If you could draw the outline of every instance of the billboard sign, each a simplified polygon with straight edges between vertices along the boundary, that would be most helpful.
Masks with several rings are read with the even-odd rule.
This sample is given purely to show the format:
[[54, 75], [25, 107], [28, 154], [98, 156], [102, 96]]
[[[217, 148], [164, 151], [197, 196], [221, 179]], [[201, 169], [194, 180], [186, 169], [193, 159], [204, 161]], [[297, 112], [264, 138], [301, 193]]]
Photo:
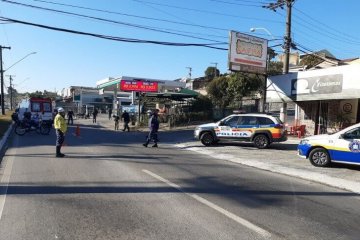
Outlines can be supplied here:
[[230, 31], [229, 56], [228, 63], [229, 69], [233, 71], [255, 73], [266, 74], [267, 54], [268, 40], [245, 34], [233, 31]]
[[137, 80], [121, 80], [120, 85], [120, 90], [123, 91], [127, 91], [146, 92], [158, 92], [158, 83], [156, 82], [145, 81]]

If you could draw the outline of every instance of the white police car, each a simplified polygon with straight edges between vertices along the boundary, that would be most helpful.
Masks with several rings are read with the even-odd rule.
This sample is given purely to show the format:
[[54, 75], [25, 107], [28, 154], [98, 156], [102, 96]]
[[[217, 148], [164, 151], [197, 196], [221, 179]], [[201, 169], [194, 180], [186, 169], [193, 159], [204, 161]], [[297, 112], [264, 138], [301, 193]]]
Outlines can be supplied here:
[[336, 133], [330, 134], [318, 135], [305, 138], [301, 140], [298, 146], [298, 153], [301, 157], [308, 158], [313, 166], [324, 167], [329, 166], [331, 162], [335, 162], [360, 165], [360, 123], [354, 125], [340, 131]]

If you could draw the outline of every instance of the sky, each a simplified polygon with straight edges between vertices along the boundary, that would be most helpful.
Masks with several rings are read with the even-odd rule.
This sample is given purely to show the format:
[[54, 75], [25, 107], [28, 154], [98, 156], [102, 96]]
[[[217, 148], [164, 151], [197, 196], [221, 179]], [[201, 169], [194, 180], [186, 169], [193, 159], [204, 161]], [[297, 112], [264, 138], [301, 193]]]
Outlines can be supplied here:
[[[228, 50], [229, 31], [232, 30], [269, 39], [269, 46], [282, 45], [285, 32], [286, 9], [279, 9], [275, 12], [263, 7], [277, 0], [95, 0], [0, 0], [0, 45], [12, 48], [3, 50], [3, 61], [5, 73], [5, 87], [9, 86], [9, 75], [13, 75], [14, 88], [20, 92], [47, 91], [57, 91], [70, 86], [81, 86], [96, 87], [96, 82], [109, 77], [129, 76], [155, 79], [172, 80], [188, 76], [190, 66], [192, 70], [192, 77], [202, 77], [208, 66], [217, 66], [221, 73], [228, 72]], [[292, 38], [299, 48], [301, 53], [326, 49], [339, 59], [355, 58], [360, 56], [359, 0], [295, 0], [292, 12]], [[175, 43], [179, 45], [198, 44], [203, 46], [173, 46], [145, 43], [117, 41], [90, 36], [58, 31], [5, 21], [4, 18], [69, 30], [88, 33], [124, 40], [131, 39]], [[279, 55], [283, 50], [280, 46], [274, 48]], [[224, 49], [207, 48], [205, 44], [216, 44], [211, 46]], [[257, 28], [256, 32], [250, 32], [250, 28]]]

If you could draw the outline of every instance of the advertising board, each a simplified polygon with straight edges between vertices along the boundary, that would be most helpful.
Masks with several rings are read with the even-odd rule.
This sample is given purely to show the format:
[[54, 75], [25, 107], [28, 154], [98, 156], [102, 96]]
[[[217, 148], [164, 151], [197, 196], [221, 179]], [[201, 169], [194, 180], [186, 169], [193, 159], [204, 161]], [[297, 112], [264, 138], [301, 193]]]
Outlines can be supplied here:
[[267, 51], [268, 41], [265, 39], [233, 31], [230, 31], [229, 53], [229, 57], [228, 61], [229, 69], [233, 71], [255, 73], [266, 74], [267, 55]]
[[156, 82], [145, 81], [137, 80], [121, 80], [120, 85], [120, 90], [123, 91], [127, 91], [146, 92], [158, 92], [158, 83]]

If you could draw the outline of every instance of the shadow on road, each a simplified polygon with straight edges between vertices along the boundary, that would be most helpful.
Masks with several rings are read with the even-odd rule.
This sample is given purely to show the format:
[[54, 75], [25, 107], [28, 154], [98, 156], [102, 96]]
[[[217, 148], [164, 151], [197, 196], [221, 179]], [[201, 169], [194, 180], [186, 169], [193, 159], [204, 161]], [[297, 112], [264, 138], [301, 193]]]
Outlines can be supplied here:
[[0, 186], [0, 195], [3, 195], [7, 187], [7, 195], [37, 194], [80, 194], [103, 193], [169, 193], [184, 192], [188, 193], [211, 194], [233, 195], [235, 194], [239, 195], [258, 196], [295, 196], [293, 195], [302, 196], [340, 196], [349, 197], [360, 196], [359, 194], [348, 192], [308, 192], [280, 191], [244, 190], [239, 193], [237, 189], [233, 187], [231, 188], [223, 188], [217, 187], [211, 188], [185, 187], [180, 190], [172, 187], [163, 187], [129, 186], [45, 186], [37, 185], [33, 186], [27, 185], [9, 185], [8, 187], [4, 186]]

